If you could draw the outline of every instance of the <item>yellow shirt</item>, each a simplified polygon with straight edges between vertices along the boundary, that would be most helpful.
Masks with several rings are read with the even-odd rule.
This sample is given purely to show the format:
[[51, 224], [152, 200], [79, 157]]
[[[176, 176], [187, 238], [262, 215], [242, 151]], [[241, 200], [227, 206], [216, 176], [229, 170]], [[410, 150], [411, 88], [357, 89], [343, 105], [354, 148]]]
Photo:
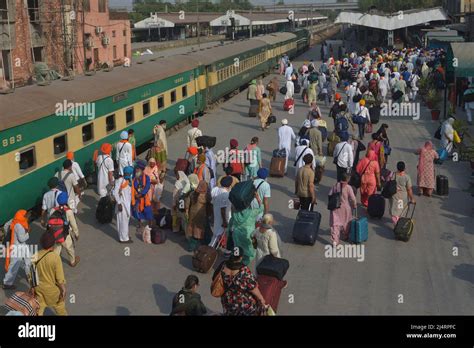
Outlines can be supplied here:
[[[46, 250], [40, 250], [37, 255], [33, 257], [33, 262], [41, 261], [37, 265], [39, 284], [34, 290], [45, 299], [46, 304], [50, 305], [58, 302], [60, 291], [58, 284], [66, 284], [62, 263], [60, 257], [57, 253]], [[44, 256], [47, 252], [48, 254]]]

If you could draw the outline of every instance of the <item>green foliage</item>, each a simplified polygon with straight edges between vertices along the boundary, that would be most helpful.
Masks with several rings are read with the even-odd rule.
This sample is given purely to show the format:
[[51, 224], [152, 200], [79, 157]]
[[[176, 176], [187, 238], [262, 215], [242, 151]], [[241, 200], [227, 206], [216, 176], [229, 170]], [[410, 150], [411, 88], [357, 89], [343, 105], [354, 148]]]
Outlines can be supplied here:
[[393, 0], [389, 1], [385, 0], [359, 0], [359, 8], [364, 12], [368, 10], [372, 6], [376, 6], [378, 10], [388, 13], [396, 12], [401, 10], [420, 9], [433, 7], [442, 6], [442, 0]]

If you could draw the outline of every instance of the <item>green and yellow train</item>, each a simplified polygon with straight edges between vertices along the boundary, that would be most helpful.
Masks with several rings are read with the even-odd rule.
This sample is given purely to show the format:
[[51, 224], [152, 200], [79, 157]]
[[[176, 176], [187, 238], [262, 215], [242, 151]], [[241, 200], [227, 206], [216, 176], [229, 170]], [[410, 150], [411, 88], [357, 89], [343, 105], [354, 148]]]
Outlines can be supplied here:
[[[165, 119], [170, 127], [203, 112], [208, 105], [273, 69], [283, 53], [293, 57], [308, 49], [310, 41], [309, 32], [303, 29], [292, 32], [283, 32], [254, 38], [182, 55], [136, 64], [129, 68], [119, 68], [109, 72], [102, 72], [94, 76], [82, 76], [70, 81], [59, 81], [47, 86], [31, 86], [18, 89], [14, 93], [0, 96], [0, 225], [9, 220], [18, 209], [29, 209], [40, 203], [48, 180], [60, 169], [68, 151], [74, 151], [76, 160], [88, 175], [93, 171], [92, 155], [104, 142], [117, 143], [120, 132], [131, 128], [135, 130], [137, 146], [151, 140], [153, 126]], [[93, 114], [86, 113], [82, 103], [93, 106]], [[69, 106], [78, 106], [64, 111], [61, 116], [58, 112], [62, 105]]]

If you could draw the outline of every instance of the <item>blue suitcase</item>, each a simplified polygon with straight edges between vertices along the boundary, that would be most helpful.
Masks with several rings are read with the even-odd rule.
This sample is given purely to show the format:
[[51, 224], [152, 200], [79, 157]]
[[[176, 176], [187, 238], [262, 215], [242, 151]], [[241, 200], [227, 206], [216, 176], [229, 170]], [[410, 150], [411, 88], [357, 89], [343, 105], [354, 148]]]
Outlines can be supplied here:
[[363, 217], [357, 218], [357, 214], [356, 212], [355, 217], [351, 222], [349, 236], [350, 242], [358, 244], [364, 242], [368, 240], [368, 222], [367, 217]]

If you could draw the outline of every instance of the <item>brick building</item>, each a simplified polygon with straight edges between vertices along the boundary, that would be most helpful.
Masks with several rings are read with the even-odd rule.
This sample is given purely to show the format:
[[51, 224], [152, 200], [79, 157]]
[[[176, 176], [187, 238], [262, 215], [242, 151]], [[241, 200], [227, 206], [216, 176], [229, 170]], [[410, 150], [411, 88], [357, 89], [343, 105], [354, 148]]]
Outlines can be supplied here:
[[0, 88], [21, 86], [31, 83], [35, 72], [35, 63], [40, 62], [46, 63], [48, 67], [63, 75], [69, 74], [73, 71], [78, 75], [86, 70], [95, 68], [106, 62], [112, 64], [123, 64], [125, 57], [131, 57], [130, 30], [130, 23], [127, 16], [108, 12], [108, 0], [86, 0], [80, 1], [66, 0], [0, 0]]

